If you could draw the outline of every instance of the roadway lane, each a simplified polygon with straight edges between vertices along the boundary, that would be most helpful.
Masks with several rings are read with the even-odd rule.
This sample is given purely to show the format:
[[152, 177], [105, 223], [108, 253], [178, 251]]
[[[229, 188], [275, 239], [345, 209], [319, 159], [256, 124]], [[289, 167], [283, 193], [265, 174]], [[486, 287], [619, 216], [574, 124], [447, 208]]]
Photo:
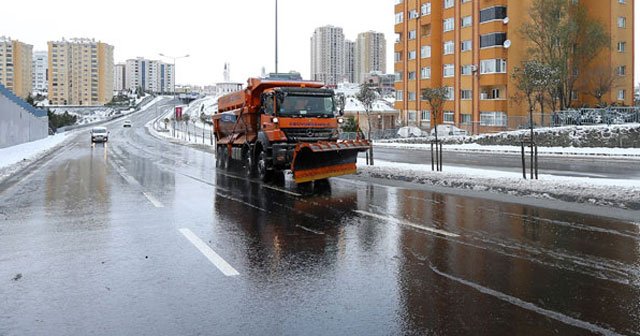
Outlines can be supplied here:
[[235, 170], [217, 171], [212, 153], [151, 138], [142, 126], [155, 115], [153, 110], [132, 117], [133, 128], [122, 129], [121, 122], [113, 123], [110, 143], [93, 147], [84, 133], [59, 152], [0, 186], [0, 327], [0, 335], [139, 334], [168, 335], [222, 334], [227, 335], [299, 334], [433, 335], [458, 334], [491, 335], [533, 334], [538, 335], [640, 334], [640, 223], [417, 189], [407, 184], [388, 185], [342, 177], [312, 190], [299, 190], [288, 179], [284, 184], [266, 185], [244, 178]]
[[[548, 156], [539, 156], [539, 169], [541, 174], [550, 174], [562, 176], [619, 179], [640, 179], [640, 169], [638, 169], [638, 160], [632, 160], [613, 158], [591, 158]], [[499, 153], [479, 153], [448, 151], [444, 149], [443, 154], [444, 166], [464, 167], [512, 172], [522, 172], [521, 159], [519, 155]], [[375, 147], [374, 157], [386, 161], [431, 165], [431, 152], [424, 150], [411, 150], [379, 147]]]

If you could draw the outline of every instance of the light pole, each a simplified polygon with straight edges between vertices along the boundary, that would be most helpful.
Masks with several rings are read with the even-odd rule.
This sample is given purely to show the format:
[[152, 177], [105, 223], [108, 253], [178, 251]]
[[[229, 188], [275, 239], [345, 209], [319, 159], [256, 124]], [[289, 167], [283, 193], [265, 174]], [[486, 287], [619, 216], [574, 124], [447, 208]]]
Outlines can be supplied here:
[[[159, 56], [171, 59], [173, 60], [172, 64], [173, 70], [173, 88], [174, 98], [173, 100], [174, 104], [173, 111], [174, 117], [176, 117], [175, 115], [177, 95], [176, 88], [176, 80], [175, 76], [176, 72], [175, 64], [177, 59], [186, 58], [191, 56], [188, 54], [181, 56], [175, 57], [163, 54], [164, 53], [159, 53]], [[174, 122], [173, 128], [174, 130], [174, 137], [175, 135], [175, 120]]]

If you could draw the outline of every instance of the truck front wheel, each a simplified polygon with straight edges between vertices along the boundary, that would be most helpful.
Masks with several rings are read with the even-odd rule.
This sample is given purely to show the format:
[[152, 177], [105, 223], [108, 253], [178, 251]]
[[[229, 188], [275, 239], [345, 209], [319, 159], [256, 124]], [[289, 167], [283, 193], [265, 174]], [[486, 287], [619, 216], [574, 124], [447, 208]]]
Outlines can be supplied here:
[[273, 170], [268, 170], [267, 165], [267, 156], [265, 151], [261, 149], [258, 156], [257, 167], [257, 172], [260, 179], [264, 182], [268, 182], [271, 178], [273, 174]]

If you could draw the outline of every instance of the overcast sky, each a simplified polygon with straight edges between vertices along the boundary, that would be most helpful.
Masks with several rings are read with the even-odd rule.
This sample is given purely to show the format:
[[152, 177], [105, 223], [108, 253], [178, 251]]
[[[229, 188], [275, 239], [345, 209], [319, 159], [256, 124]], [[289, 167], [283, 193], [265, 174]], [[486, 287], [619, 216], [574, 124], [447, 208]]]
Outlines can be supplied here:
[[[245, 82], [247, 77], [259, 75], [263, 65], [268, 73], [274, 71], [274, 0], [214, 1], [184, 0], [172, 3], [143, 0], [115, 0], [103, 1], [71, 0], [31, 0], [28, 4], [17, 1], [7, 1], [1, 5], [4, 14], [0, 22], [0, 33], [34, 46], [34, 50], [46, 50], [46, 41], [75, 37], [90, 37], [115, 46], [115, 61], [119, 62], [140, 56], [151, 59], [160, 59], [159, 53], [174, 56], [191, 55], [191, 57], [177, 60], [176, 75], [178, 84], [212, 84], [221, 81], [224, 63], [230, 62], [233, 81]], [[315, 28], [325, 25], [342, 26], [347, 39], [354, 40], [360, 32], [371, 30], [385, 33], [387, 40], [387, 73], [393, 73], [393, 44], [394, 0], [278, 0], [280, 10], [279, 23], [279, 71], [297, 70], [308, 79], [310, 68], [310, 38]], [[640, 81], [640, 46], [636, 44], [635, 82]], [[640, 5], [636, 3], [636, 23], [640, 15]], [[636, 24], [636, 36], [640, 36], [640, 25]]]

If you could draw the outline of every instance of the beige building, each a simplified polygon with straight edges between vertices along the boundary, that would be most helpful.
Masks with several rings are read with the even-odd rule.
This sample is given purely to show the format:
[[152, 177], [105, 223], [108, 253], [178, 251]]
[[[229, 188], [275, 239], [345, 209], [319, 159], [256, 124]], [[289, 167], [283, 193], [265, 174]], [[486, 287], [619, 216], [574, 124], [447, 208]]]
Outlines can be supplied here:
[[21, 42], [17, 40], [13, 40], [8, 37], [0, 36], [0, 83], [11, 91], [16, 95], [22, 98], [26, 98], [32, 91], [32, 60], [33, 46]]
[[49, 80], [49, 99], [52, 105], [101, 105], [110, 101], [113, 97], [114, 81], [114, 75], [113, 46], [92, 39], [74, 38], [75, 39], [48, 42], [49, 64], [50, 73]]
[[372, 72], [377, 72], [386, 73], [386, 40], [383, 33], [369, 31], [358, 34], [355, 44], [355, 77], [356, 83], [363, 83], [366, 75]]

